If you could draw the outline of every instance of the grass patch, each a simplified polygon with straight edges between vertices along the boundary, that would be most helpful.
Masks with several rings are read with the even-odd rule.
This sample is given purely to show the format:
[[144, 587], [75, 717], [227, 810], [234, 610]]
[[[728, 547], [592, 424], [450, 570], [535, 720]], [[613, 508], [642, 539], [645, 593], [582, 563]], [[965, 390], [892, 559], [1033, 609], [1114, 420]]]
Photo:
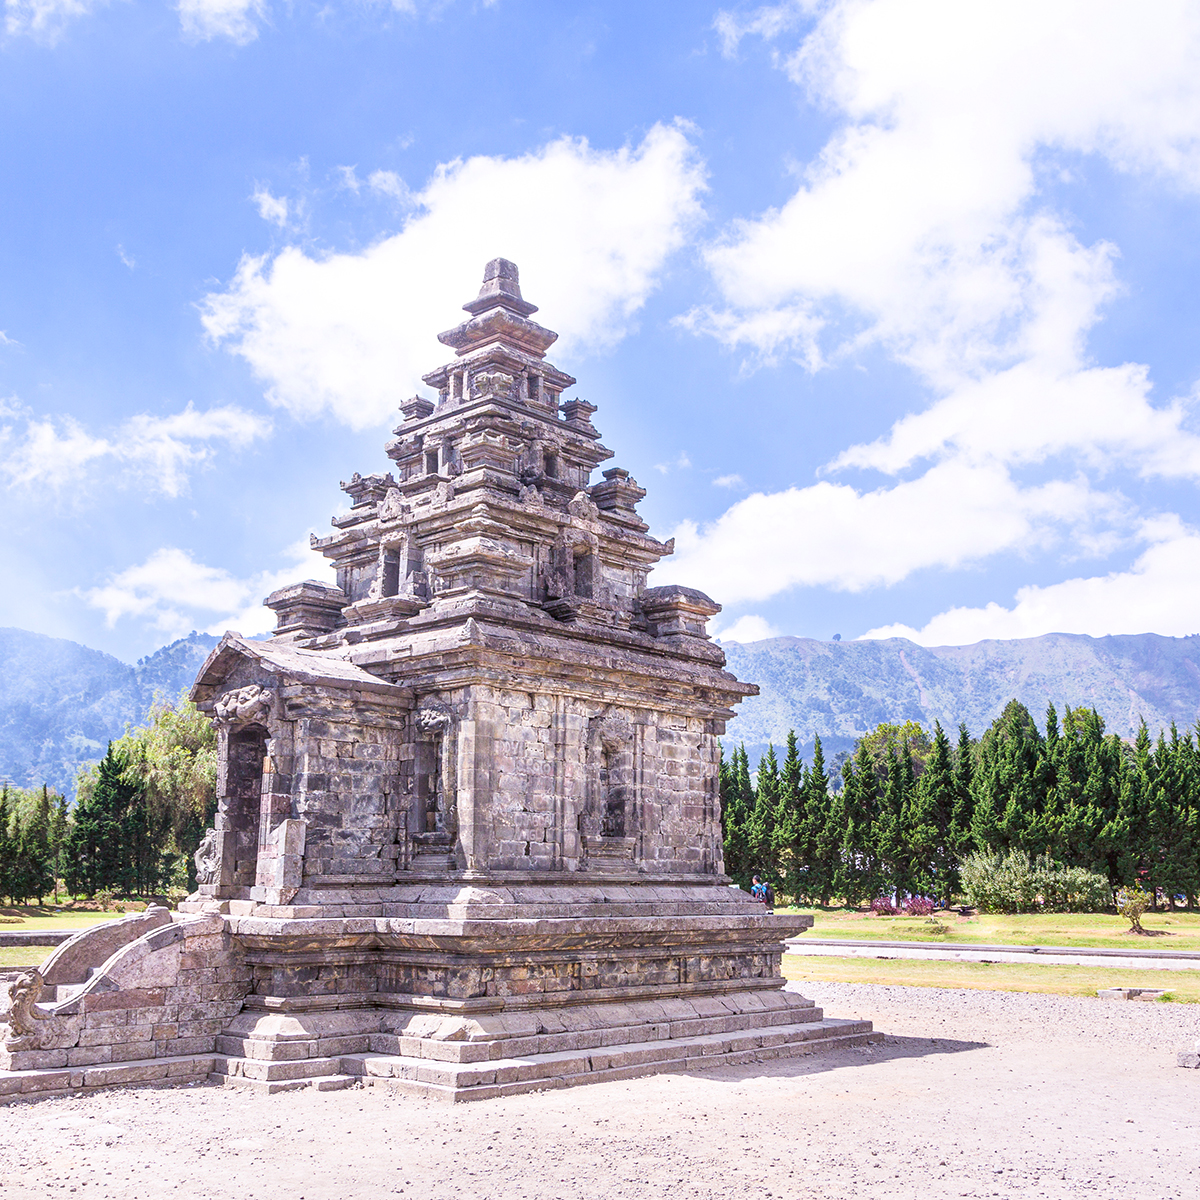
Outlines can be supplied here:
[[74, 930], [88, 927], [99, 922], [108, 921], [121, 917], [124, 913], [95, 911], [61, 906], [57, 913], [53, 907], [41, 908], [35, 905], [0, 907], [0, 932], [34, 932], [52, 930]]
[[1128, 933], [1128, 921], [1114, 914], [1053, 914], [981, 915], [964, 918], [952, 913], [938, 912], [933, 919], [906, 916], [880, 917], [861, 911], [829, 908], [777, 910], [813, 914], [814, 927], [802, 936], [813, 938], [853, 938], [866, 940], [1034, 945], [1072, 946], [1121, 949], [1152, 949], [1200, 952], [1200, 913], [1146, 913], [1141, 924], [1154, 936], [1144, 937]]
[[56, 948], [51, 946], [0, 946], [0, 970], [21, 967], [36, 966], [46, 959]]
[[1167, 1000], [1200, 1004], [1200, 971], [1129, 971], [1115, 968], [997, 963], [967, 963], [904, 959], [874, 959], [784, 955], [783, 972], [791, 981], [862, 983], [903, 986], [1005, 991], [1093, 997], [1100, 988], [1126, 986], [1168, 990]]

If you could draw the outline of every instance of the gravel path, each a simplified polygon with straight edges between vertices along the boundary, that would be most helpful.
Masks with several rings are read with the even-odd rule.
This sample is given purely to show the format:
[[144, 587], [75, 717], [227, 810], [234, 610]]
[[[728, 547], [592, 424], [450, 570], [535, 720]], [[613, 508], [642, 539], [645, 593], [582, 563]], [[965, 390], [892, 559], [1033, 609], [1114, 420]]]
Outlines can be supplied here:
[[938, 1200], [945, 1196], [1193, 1198], [1200, 1178], [1200, 1072], [1175, 1067], [1175, 1053], [1200, 1037], [1200, 1006], [1098, 1001], [1009, 993], [815, 983], [793, 985], [838, 1016], [869, 1016], [888, 1036], [883, 1045], [784, 1062], [548, 1092], [453, 1107], [366, 1090], [269, 1096], [209, 1086], [165, 1090], [135, 1089], [0, 1108], [0, 1200], [80, 1195], [145, 1200], [162, 1196], [235, 1200], [330, 1200], [369, 1195], [441, 1200], [646, 1197]]

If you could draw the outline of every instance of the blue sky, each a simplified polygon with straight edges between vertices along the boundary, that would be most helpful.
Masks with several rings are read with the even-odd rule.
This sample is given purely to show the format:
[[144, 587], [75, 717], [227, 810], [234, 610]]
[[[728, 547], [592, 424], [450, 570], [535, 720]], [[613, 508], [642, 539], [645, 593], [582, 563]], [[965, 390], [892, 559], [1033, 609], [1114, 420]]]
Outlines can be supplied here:
[[1193, 4], [807, 2], [760, 7], [694, 3], [281, 3], [277, 0], [5, 0], [0, 63], [0, 462], [5, 570], [0, 621], [137, 657], [187, 630], [266, 629], [260, 598], [280, 583], [320, 573], [306, 543], [345, 502], [338, 480], [389, 466], [382, 450], [399, 404], [446, 355], [434, 334], [456, 323], [490, 256], [514, 258], [541, 320], [562, 335], [551, 357], [576, 377], [615, 458], [650, 489], [641, 511], [679, 549], [654, 578], [698, 585], [724, 604], [722, 637], [903, 635], [933, 645], [1050, 633], [1198, 632], [1200, 435], [1194, 418], [1200, 365], [1200, 12]]

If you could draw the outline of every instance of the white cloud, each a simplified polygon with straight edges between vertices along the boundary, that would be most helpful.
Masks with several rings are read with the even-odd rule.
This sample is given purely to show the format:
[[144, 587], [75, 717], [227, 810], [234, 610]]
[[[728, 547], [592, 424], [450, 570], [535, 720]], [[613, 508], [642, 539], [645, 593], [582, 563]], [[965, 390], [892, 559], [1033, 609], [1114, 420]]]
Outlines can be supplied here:
[[116, 248], [119, 257], [124, 265], [131, 270], [135, 269], [136, 265], [136, 260], [124, 250], [123, 244], [118, 244]]
[[103, 4], [105, 0], [5, 0], [5, 29], [9, 35], [26, 35], [44, 43], [53, 44], [61, 37], [67, 25], [75, 18], [87, 15], [95, 8]]
[[206, 297], [203, 321], [211, 338], [243, 356], [266, 386], [269, 400], [302, 417], [327, 411], [355, 429], [376, 425], [419, 384], [420, 376], [448, 359], [430, 327], [430, 315], [441, 313], [448, 327], [478, 286], [485, 262], [501, 254], [519, 263], [524, 294], [542, 307], [541, 316], [563, 335], [553, 351], [560, 358], [614, 345], [631, 327], [666, 262], [698, 221], [704, 176], [683, 127], [658, 125], [636, 146], [613, 151], [594, 150], [584, 139], [563, 138], [519, 158], [479, 157], [443, 164], [413, 200], [416, 209], [399, 232], [362, 251], [313, 258], [294, 246], [273, 257], [246, 257], [227, 291]]
[[[825, 6], [814, 29], [785, 61], [789, 75], [817, 101], [838, 111], [846, 120], [811, 166], [801, 187], [783, 207], [735, 225], [707, 256], [727, 301], [708, 328], [726, 341], [772, 355], [788, 344], [812, 361], [876, 340], [939, 386], [1033, 352], [1070, 357], [1099, 304], [1112, 293], [1111, 246], [1080, 246], [1060, 216], [1038, 201], [1039, 154], [1100, 153], [1121, 169], [1168, 173], [1189, 187], [1200, 182], [1200, 12], [1186, 3], [1160, 3], [1144, 11], [1123, 4], [985, 5], [846, 0]], [[773, 29], [761, 10], [755, 21], [768, 36], [790, 28], [797, 7], [788, 5]]]
[[994, 460], [1016, 466], [1041, 463], [1056, 455], [1069, 455], [1085, 467], [1102, 472], [1121, 466], [1145, 477], [1200, 477], [1200, 438], [1187, 427], [1195, 397], [1176, 400], [1163, 408], [1151, 404], [1148, 370], [1140, 365], [1055, 371], [1036, 359], [966, 383], [919, 414], [907, 416], [896, 423], [887, 436], [869, 444], [851, 447], [831, 463], [834, 469], [846, 467], [871, 468], [894, 475], [923, 458], [949, 456], [974, 462]]
[[418, 202], [404, 180], [395, 172], [383, 170], [375, 170], [368, 176], [367, 184], [374, 192], [391, 198], [402, 205], [411, 206]]
[[984, 639], [1033, 637], [1049, 632], [1081, 633], [1100, 637], [1108, 634], [1154, 632], [1170, 636], [1183, 636], [1200, 632], [1200, 616], [1195, 603], [1195, 584], [1200, 575], [1200, 532], [1185, 526], [1173, 515], [1148, 523], [1143, 533], [1152, 543], [1128, 570], [1100, 576], [1075, 578], [1044, 587], [1029, 586], [1019, 589], [1011, 609], [992, 603], [980, 608], [957, 607], [936, 615], [920, 630], [901, 624], [874, 629], [863, 635], [864, 639], [904, 637], [925, 645], [967, 645]]
[[[773, 41], [775, 60], [837, 124], [785, 205], [734, 224], [705, 252], [723, 302], [685, 314], [682, 323], [748, 355], [749, 366], [790, 354], [814, 372], [872, 347], [908, 366], [927, 389], [927, 405], [872, 442], [847, 448], [825, 471], [876, 470], [902, 480], [877, 490], [829, 482], [743, 499], [714, 523], [678, 530], [679, 556], [660, 573], [695, 582], [724, 600], [761, 600], [799, 584], [851, 589], [890, 585], [926, 567], [958, 568], [1000, 553], [1062, 548], [1073, 555], [1104, 555], [1135, 538], [1139, 513], [1117, 490], [1113, 475], [1193, 479], [1200, 476], [1200, 440], [1192, 428], [1192, 398], [1156, 402], [1147, 368], [1140, 365], [1098, 366], [1087, 358], [1086, 337], [1120, 287], [1116, 246], [1079, 241], [1075, 220], [1043, 186], [1082, 156], [1098, 156], [1118, 171], [1141, 173], [1151, 187], [1200, 190], [1200, 9], [1179, 0], [1146, 7], [1107, 3], [972, 5], [951, 1], [837, 0], [769, 6], [745, 15], [721, 13], [715, 25], [730, 56], [752, 35]], [[1021, 603], [1015, 610], [1022, 620], [1050, 610]], [[809, 30], [797, 46], [788, 36], [801, 25]], [[1115, 584], [1096, 593], [1117, 600]]]
[[731, 642], [748, 643], [781, 636], [780, 631], [773, 626], [764, 618], [756, 614], [748, 614], [739, 618], [726, 629], [722, 629], [713, 635], [722, 642]]
[[286, 225], [289, 213], [289, 204], [286, 198], [273, 196], [268, 189], [260, 185], [255, 190], [251, 198], [255, 203], [261, 218], [280, 227]]
[[744, 486], [744, 481], [739, 474], [727, 474], [715, 477], [712, 482], [714, 486], [725, 488], [731, 488]]
[[1003, 468], [993, 464], [972, 465], [952, 460], [937, 465], [916, 479], [865, 493], [844, 484], [825, 482], [772, 494], [756, 493], [737, 502], [717, 520], [702, 527], [687, 521], [674, 531], [677, 552], [654, 570], [653, 584], [679, 581], [702, 589], [727, 604], [761, 601], [797, 586], [826, 586], [853, 592], [894, 584], [925, 567], [962, 567], [1003, 551], [1045, 548], [1070, 537], [1072, 547], [1082, 552], [1112, 549], [1104, 530], [1127, 520], [1126, 506], [1119, 498], [1094, 491], [1081, 480], [1052, 480], [1038, 486], [1020, 487]]
[[228, 38], [239, 45], [244, 45], [258, 37], [258, 23], [267, 19], [267, 8], [265, 0], [180, 0], [177, 7], [183, 32], [187, 39], [208, 41], [220, 37]]
[[197, 562], [188, 551], [166, 546], [153, 552], [145, 561], [115, 574], [103, 585], [79, 593], [88, 604], [103, 611], [109, 628], [124, 618], [140, 619], [169, 636], [178, 636], [195, 627], [214, 634], [233, 628], [246, 635], [267, 632], [274, 626], [274, 614], [260, 604], [263, 598], [277, 588], [309, 577], [332, 584], [328, 561], [310, 549], [307, 535], [283, 551], [288, 564], [276, 571], [265, 571], [240, 580], [225, 569]]
[[169, 496], [176, 496], [186, 489], [188, 471], [213, 458], [215, 441], [238, 449], [270, 433], [269, 421], [232, 405], [199, 412], [189, 405], [181, 412], [165, 417], [141, 413], [125, 420], [108, 436], [94, 436], [72, 417], [38, 417], [21, 407], [9, 407], [0, 414], [17, 422], [0, 428], [0, 473], [12, 487], [78, 487], [90, 466], [102, 464], [122, 469], [108, 481], [146, 483]]
[[741, 40], [754, 35], [770, 40], [796, 27], [813, 8], [813, 4], [785, 3], [760, 7], [749, 15], [721, 10], [714, 19], [713, 26], [722, 39], [722, 50], [725, 57], [736, 56]]
[[686, 452], [682, 450], [674, 461], [655, 464], [654, 468], [662, 474], [666, 475], [672, 470], [680, 470], [690, 468], [692, 464]]

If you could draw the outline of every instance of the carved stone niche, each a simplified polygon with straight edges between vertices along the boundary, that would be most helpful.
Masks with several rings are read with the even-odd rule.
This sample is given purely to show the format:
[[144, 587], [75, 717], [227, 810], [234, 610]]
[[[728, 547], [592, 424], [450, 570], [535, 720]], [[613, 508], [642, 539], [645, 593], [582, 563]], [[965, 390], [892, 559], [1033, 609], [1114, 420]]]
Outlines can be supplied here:
[[566, 529], [553, 548], [552, 561], [544, 577], [546, 597], [542, 605], [555, 619], [566, 622], [581, 620], [613, 625], [616, 618], [605, 589], [600, 559], [598, 537], [588, 532]]
[[449, 770], [450, 757], [448, 750], [452, 719], [450, 707], [427, 698], [419, 703], [413, 719], [415, 747], [415, 802], [409, 813], [408, 832], [413, 860], [425, 859], [413, 866], [454, 866], [457, 837], [457, 814], [453, 799], [454, 789]]
[[622, 713], [610, 713], [590, 719], [586, 744], [587, 801], [580, 822], [585, 862], [589, 870], [599, 872], [618, 872], [632, 870], [637, 841], [635, 794], [633, 774], [633, 726]]
[[218, 807], [214, 830], [208, 832], [195, 858], [200, 886], [205, 894], [222, 895], [229, 889], [252, 888], [256, 881], [261, 833], [263, 780], [270, 736], [268, 728], [276, 697], [272, 690], [256, 683], [223, 693], [213, 704], [213, 716], [218, 728]]

